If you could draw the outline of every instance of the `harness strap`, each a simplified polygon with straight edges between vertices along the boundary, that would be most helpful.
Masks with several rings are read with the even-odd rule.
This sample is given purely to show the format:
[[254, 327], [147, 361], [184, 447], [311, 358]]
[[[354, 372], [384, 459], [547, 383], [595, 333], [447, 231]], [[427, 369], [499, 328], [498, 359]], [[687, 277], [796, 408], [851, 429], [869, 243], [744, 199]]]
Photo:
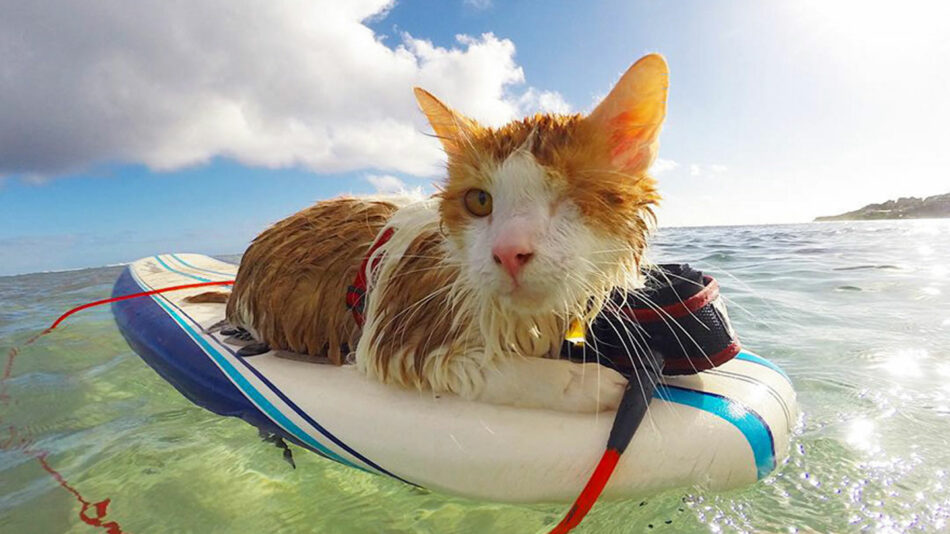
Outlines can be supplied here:
[[[357, 324], [362, 327], [365, 321], [364, 315], [367, 299], [367, 288], [368, 284], [367, 267], [373, 254], [391, 238], [395, 230], [391, 227], [385, 230], [376, 240], [369, 249], [366, 255], [363, 259], [352, 284], [348, 287], [346, 295], [346, 307], [350, 309]], [[374, 271], [378, 266], [382, 256], [378, 256], [371, 262], [370, 271]], [[371, 272], [370, 277], [375, 273]]]

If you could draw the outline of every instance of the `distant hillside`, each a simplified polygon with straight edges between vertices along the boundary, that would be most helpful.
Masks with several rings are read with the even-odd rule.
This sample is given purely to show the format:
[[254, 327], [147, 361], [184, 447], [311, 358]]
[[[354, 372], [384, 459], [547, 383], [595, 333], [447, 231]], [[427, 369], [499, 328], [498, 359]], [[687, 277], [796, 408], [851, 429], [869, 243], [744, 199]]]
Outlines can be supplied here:
[[858, 220], [899, 219], [932, 218], [950, 218], [950, 193], [940, 195], [936, 195], [925, 198], [907, 197], [878, 204], [870, 204], [859, 209], [838, 215], [816, 217], [815, 222], [828, 221]]

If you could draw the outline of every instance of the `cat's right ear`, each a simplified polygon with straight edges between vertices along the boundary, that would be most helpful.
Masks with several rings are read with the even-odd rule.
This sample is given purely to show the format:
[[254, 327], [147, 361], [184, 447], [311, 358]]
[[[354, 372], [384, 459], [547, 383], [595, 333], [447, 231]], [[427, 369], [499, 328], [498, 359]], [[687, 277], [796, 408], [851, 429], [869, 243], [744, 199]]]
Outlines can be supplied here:
[[444, 104], [431, 94], [423, 89], [415, 87], [414, 92], [419, 105], [443, 146], [448, 155], [459, 154], [466, 140], [477, 126], [474, 121], [456, 112]]

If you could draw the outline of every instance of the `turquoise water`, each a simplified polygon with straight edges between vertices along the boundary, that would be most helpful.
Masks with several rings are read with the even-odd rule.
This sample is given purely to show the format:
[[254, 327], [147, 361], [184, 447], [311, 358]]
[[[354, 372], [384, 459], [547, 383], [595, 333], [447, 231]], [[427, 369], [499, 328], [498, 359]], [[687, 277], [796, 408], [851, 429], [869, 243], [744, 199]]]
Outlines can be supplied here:
[[[804, 416], [787, 463], [765, 480], [742, 490], [721, 493], [691, 487], [636, 501], [599, 503], [577, 531], [598, 533], [744, 531], [937, 531], [947, 529], [950, 504], [950, 304], [950, 220], [663, 229], [654, 240], [654, 260], [687, 261], [719, 278], [743, 344], [780, 364], [795, 382]], [[260, 441], [254, 429], [239, 420], [217, 417], [190, 404], [136, 357], [118, 333], [107, 307], [84, 311], [68, 320], [66, 326], [22, 349], [15, 360], [0, 408], [0, 531], [7, 532], [171, 532], [546, 532], [565, 510], [559, 505], [514, 506], [468, 500], [415, 489], [394, 481], [348, 469], [294, 447], [297, 470], [291, 469], [274, 445]], [[121, 267], [0, 278], [0, 357], [38, 332], [70, 306], [108, 296]], [[76, 494], [66, 489], [40, 461], [39, 456]]]

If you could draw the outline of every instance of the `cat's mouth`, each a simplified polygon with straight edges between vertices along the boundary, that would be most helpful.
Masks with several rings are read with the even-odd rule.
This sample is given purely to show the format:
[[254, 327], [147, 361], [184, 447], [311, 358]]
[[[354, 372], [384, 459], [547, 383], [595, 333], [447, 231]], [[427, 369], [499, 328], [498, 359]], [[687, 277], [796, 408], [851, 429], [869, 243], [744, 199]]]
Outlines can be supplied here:
[[522, 284], [512, 284], [509, 289], [503, 291], [502, 294], [507, 297], [513, 300], [520, 300], [524, 299], [531, 300], [535, 300], [541, 297], [544, 294], [536, 288], [528, 287]]
[[560, 288], [548, 283], [532, 283], [524, 281], [517, 283], [508, 280], [497, 292], [500, 301], [507, 307], [521, 311], [536, 312], [540, 309], [552, 309], [557, 300], [557, 296], [561, 294]]

